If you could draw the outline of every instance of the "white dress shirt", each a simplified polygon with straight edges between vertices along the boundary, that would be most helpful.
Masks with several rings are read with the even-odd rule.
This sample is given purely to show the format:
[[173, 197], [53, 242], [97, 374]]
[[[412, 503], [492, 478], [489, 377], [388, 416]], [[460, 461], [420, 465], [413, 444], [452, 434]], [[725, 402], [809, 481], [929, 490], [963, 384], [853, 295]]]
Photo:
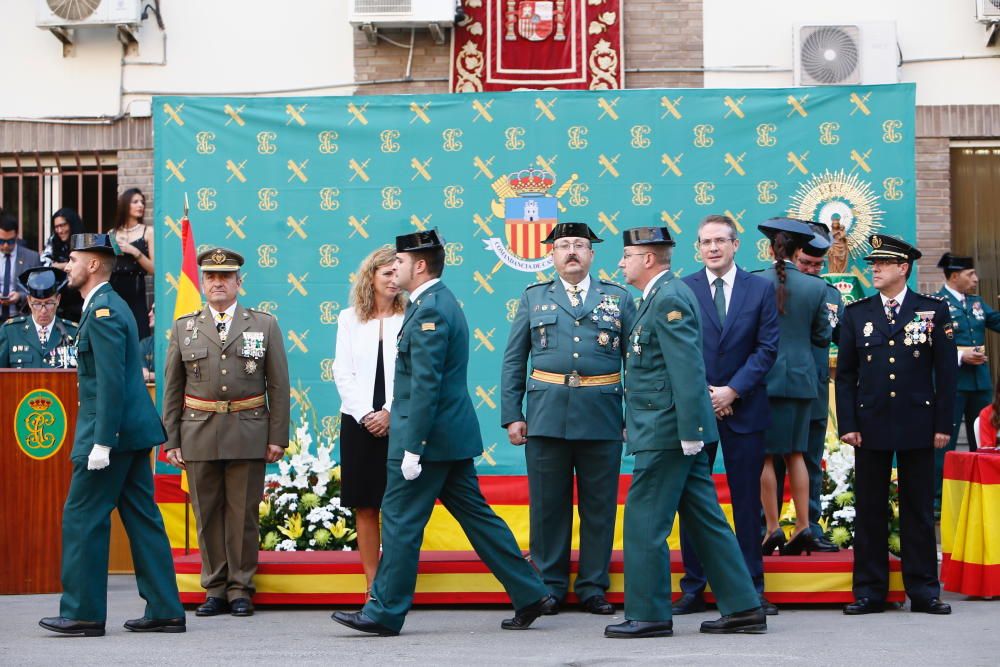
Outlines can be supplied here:
[[737, 267], [735, 261], [723, 276], [717, 276], [706, 268], [705, 271], [709, 286], [711, 295], [714, 302], [716, 288], [714, 284], [715, 280], [721, 277], [723, 281], [723, 291], [725, 299], [725, 311], [727, 314], [731, 303], [732, 293], [737, 272]]
[[49, 325], [45, 326], [40, 325], [34, 318], [32, 315], [32, 323], [34, 324], [39, 341], [41, 342], [43, 334], [47, 332], [46, 341], [50, 338], [54, 330], [55, 320], [49, 323]]
[[648, 282], [643, 291], [643, 300], [647, 297], [652, 288], [661, 277], [666, 274], [668, 270], [664, 270], [655, 275], [652, 279]]
[[[591, 279], [589, 274], [575, 286], [580, 288], [579, 295], [580, 302], [581, 304], [585, 303], [588, 291], [591, 283]], [[568, 296], [569, 292], [569, 288], [573, 286], [572, 284], [568, 282], [560, 276], [560, 280]]]
[[[212, 315], [213, 324], [218, 330], [219, 317], [222, 312], [224, 312], [226, 316], [224, 322], [224, 328], [225, 336], [228, 336], [228, 332], [233, 320], [237, 304], [236, 300], [224, 311], [218, 311], [209, 305], [209, 309]], [[220, 333], [220, 339], [222, 336]]]
[[892, 298], [894, 298], [897, 304], [897, 308], [896, 312], [898, 314], [908, 289], [904, 284], [902, 291], [898, 293], [895, 297], [887, 297], [883, 294], [880, 293], [880, 296], [884, 311], [888, 301]]
[[104, 281], [95, 286], [84, 298], [83, 304], [81, 309], [81, 313], [85, 313], [87, 309], [89, 303], [93, 295], [104, 285], [108, 283], [108, 281]]
[[[374, 394], [379, 338], [380, 320], [374, 319], [361, 322], [352, 306], [341, 311], [338, 318], [335, 359], [333, 366], [334, 379], [342, 402], [340, 411], [351, 416], [360, 423], [361, 419], [372, 411], [372, 398]], [[395, 362], [397, 353], [396, 339], [402, 325], [403, 315], [399, 314], [382, 319], [382, 356], [385, 380], [385, 392], [386, 400], [383, 408], [389, 411], [392, 403]], [[423, 291], [418, 288], [415, 292], [416, 296]]]
[[409, 300], [415, 303], [421, 294], [434, 285], [440, 282], [440, 278], [433, 278], [422, 284], [410, 293]]

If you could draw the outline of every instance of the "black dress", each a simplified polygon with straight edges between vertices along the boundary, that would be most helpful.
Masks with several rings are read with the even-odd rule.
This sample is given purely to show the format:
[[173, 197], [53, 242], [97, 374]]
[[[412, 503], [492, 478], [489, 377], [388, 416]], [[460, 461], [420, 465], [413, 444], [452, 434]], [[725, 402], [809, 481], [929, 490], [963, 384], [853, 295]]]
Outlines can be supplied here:
[[[124, 254], [117, 257], [114, 269], [109, 281], [112, 287], [128, 305], [136, 321], [140, 341], [151, 334], [148, 320], [149, 306], [147, 300], [146, 279], [147, 273], [133, 256]], [[148, 247], [145, 237], [145, 225], [142, 236], [136, 241], [131, 244], [148, 257]]]
[[[380, 508], [386, 486], [387, 474], [386, 470], [388, 447], [388, 437], [375, 437], [349, 414], [342, 413], [340, 441], [341, 451], [341, 505], [354, 508]], [[372, 405], [374, 411], [381, 410], [385, 402], [385, 375], [383, 359], [383, 344], [380, 339], [379, 345]]]

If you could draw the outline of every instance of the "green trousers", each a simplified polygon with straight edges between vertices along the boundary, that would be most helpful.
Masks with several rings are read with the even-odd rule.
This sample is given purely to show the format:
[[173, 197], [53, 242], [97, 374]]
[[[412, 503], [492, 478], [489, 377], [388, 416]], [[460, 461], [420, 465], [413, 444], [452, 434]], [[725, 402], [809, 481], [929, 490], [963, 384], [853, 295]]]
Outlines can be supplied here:
[[626, 501], [624, 522], [625, 619], [654, 622], [671, 620], [671, 581], [669, 548], [666, 541], [678, 511], [687, 537], [695, 549], [723, 616], [760, 607], [760, 601], [734, 535], [720, 507], [705, 451], [687, 457], [678, 449], [643, 451], [636, 453], [633, 477]]
[[149, 450], [111, 454], [111, 465], [101, 470], [87, 470], [87, 458], [74, 458], [70, 487], [63, 513], [62, 594], [60, 604], [60, 615], [73, 620], [105, 622], [107, 609], [107, 579], [112, 509], [117, 508], [129, 540], [139, 594], [147, 603], [144, 616], [155, 619], [177, 618], [185, 615], [180, 602], [171, 551], [160, 512], [154, 501], [154, 489]]
[[547, 590], [536, 570], [524, 559], [508, 526], [488, 505], [480, 490], [473, 460], [422, 462], [422, 472], [416, 480], [407, 481], [402, 477], [399, 459], [387, 461], [387, 486], [382, 505], [382, 555], [371, 591], [372, 597], [362, 609], [367, 616], [386, 627], [399, 631], [412, 604], [423, 532], [437, 499], [453, 515], [470, 541], [477, 554], [502, 584], [517, 610], [532, 604], [546, 596]]

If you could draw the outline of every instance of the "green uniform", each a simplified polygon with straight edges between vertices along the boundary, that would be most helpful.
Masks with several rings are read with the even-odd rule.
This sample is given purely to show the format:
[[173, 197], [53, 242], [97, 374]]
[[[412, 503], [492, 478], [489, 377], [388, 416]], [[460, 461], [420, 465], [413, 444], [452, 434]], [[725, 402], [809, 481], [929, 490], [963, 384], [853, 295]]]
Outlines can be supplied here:
[[76, 368], [76, 355], [74, 344], [77, 334], [77, 325], [72, 321], [56, 317], [50, 325], [50, 331], [45, 345], [41, 344], [36, 327], [30, 314], [9, 319], [0, 328], [0, 368]]
[[721, 510], [705, 451], [689, 457], [682, 452], [681, 440], [713, 442], [719, 437], [708, 391], [702, 350], [700, 309], [690, 288], [668, 271], [660, 276], [639, 307], [637, 318], [627, 338], [625, 389], [626, 397], [627, 452], [635, 455], [634, 472], [626, 503], [624, 520], [625, 616], [627, 620], [657, 622], [671, 620], [670, 552], [666, 542], [677, 512], [702, 564], [721, 611], [725, 615], [760, 607], [760, 601], [734, 535]]
[[[608, 570], [614, 536], [621, 455], [623, 418], [621, 380], [606, 378], [601, 385], [570, 386], [564, 379], [574, 373], [584, 378], [620, 374], [624, 347], [622, 343], [635, 316], [635, 305], [626, 288], [612, 281], [591, 279], [583, 303], [578, 307], [572, 306], [561, 279], [537, 283], [525, 289], [512, 325], [503, 362], [501, 386], [501, 425], [526, 420], [528, 437], [525, 454], [530, 497], [530, 547], [532, 558], [553, 595], [562, 600], [569, 586], [575, 476], [580, 518], [579, 567], [573, 590], [581, 601], [605, 592], [610, 584]], [[538, 379], [528, 371], [529, 356], [532, 370], [557, 375], [563, 383]], [[527, 419], [523, 410], [527, 393]]]
[[[492, 511], [480, 491], [473, 459], [484, 451], [478, 421], [467, 389], [469, 338], [467, 322], [454, 295], [439, 281], [419, 293], [416, 301], [408, 306], [398, 338], [387, 472], [387, 486], [382, 505], [382, 555], [369, 599], [363, 610], [369, 619], [398, 632], [412, 603], [423, 532], [437, 499], [455, 517], [479, 556], [501, 582], [517, 609], [539, 602], [548, 592], [537, 572], [524, 559], [508, 526]], [[407, 481], [399, 469], [405, 451], [421, 455], [422, 473], [416, 479]]]
[[[936, 499], [940, 502], [945, 452], [955, 450], [960, 427], [964, 419], [970, 450], [975, 450], [978, 434], [974, 433], [973, 424], [980, 411], [992, 402], [992, 386], [989, 363], [978, 365], [960, 365], [958, 371], [958, 383], [954, 406], [954, 415], [951, 438], [945, 449], [935, 449]], [[986, 328], [1000, 332], [1000, 312], [993, 310], [979, 295], [966, 295], [964, 303], [957, 299], [945, 286], [936, 294], [944, 299], [948, 306], [953, 328], [955, 345], [959, 347], [985, 347]]]
[[[95, 291], [82, 315], [77, 340], [78, 355], [79, 407], [72, 453], [72, 477], [63, 515], [61, 616], [72, 620], [105, 622], [111, 512], [117, 507], [130, 543], [139, 593], [147, 602], [144, 616], [153, 619], [179, 618], [185, 615], [178, 596], [171, 551], [161, 516], [153, 497], [153, 480], [149, 450], [167, 438], [143, 380], [137, 327], [128, 306], [106, 282]], [[100, 470], [87, 470], [88, 457], [95, 443], [111, 448], [110, 465]]]

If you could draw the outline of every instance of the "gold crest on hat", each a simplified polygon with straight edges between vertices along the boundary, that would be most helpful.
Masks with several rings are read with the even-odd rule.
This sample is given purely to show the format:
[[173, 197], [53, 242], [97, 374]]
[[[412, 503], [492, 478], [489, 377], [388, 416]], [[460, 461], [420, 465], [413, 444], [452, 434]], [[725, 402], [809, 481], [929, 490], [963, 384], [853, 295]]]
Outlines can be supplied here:
[[873, 235], [870, 242], [872, 247], [875, 249], [881, 248], [882, 244], [882, 240], [878, 235]]
[[211, 256], [211, 260], [216, 264], [222, 264], [226, 262], [227, 256], [221, 249], [217, 249]]

